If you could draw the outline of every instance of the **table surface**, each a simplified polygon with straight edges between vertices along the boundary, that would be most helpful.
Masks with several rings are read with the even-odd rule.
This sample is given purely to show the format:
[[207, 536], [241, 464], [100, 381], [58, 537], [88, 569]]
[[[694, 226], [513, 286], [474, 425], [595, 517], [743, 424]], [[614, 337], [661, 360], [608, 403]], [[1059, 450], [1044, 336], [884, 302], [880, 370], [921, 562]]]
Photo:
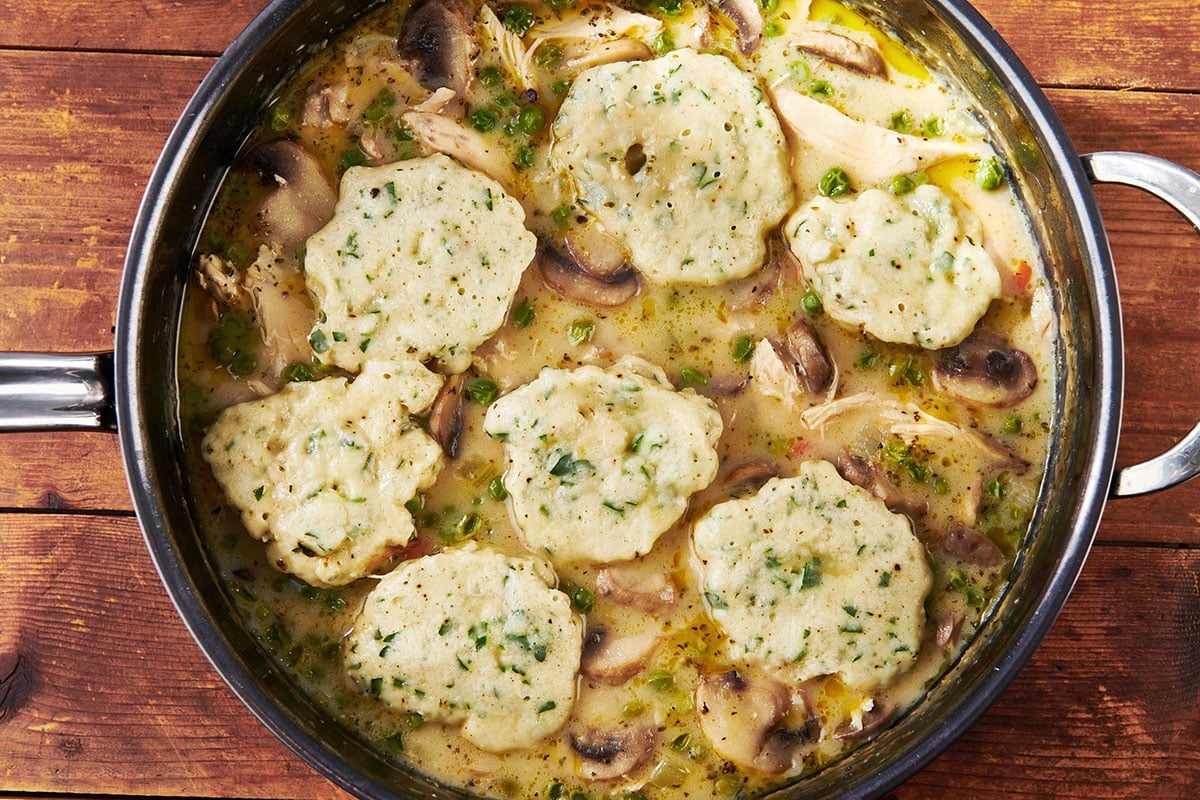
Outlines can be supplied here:
[[[115, 435], [85, 432], [8, 434], [0, 438], [0, 796], [344, 797], [343, 793], [276, 741], [228, 691], [179, 621], [148, 557], [132, 511]], [[0, 0], [0, 350], [78, 352], [111, 350], [116, 295], [130, 226], [152, 165], [176, 117], [218, 54], [266, 2], [262, 0]], [[1200, 480], [1157, 495], [1111, 502], [1081, 579], [1047, 639], [1005, 694], [961, 740], [893, 793], [896, 798], [1122, 797], [1196, 798], [1200, 789]], [[1200, 171], [1200, 15], [1194, 0], [978, 0], [977, 6], [1012, 46], [1050, 98], [1079, 151], [1127, 149], [1153, 153]], [[1119, 463], [1135, 463], [1167, 448], [1200, 417], [1200, 238], [1164, 206], [1133, 190], [1101, 186], [1097, 191], [1111, 238], [1123, 300], [1128, 379]]]

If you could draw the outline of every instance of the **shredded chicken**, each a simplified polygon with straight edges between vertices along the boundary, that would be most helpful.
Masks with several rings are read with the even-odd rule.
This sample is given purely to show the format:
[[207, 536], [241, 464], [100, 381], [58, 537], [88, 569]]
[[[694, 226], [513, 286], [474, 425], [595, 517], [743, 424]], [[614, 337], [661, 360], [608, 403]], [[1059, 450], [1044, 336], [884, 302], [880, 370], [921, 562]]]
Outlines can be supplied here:
[[771, 89], [775, 107], [791, 138], [812, 149], [836, 156], [836, 163], [852, 165], [852, 177], [863, 184], [879, 184], [897, 175], [917, 172], [944, 160], [957, 157], [980, 158], [988, 153], [982, 143], [959, 142], [948, 139], [924, 139], [853, 119], [832, 106], [784, 86], [776, 86]]

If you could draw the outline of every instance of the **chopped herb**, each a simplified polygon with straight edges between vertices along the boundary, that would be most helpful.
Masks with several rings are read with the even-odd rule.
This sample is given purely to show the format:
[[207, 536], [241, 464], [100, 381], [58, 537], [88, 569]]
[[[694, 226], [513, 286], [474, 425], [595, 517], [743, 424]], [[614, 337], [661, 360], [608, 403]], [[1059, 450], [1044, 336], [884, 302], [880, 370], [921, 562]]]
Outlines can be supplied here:
[[861, 352], [855, 363], [862, 369], [872, 369], [878, 362], [878, 353], [871, 348], [867, 348]]
[[533, 321], [535, 317], [535, 312], [534, 308], [527, 299], [522, 299], [513, 309], [511, 316], [512, 323], [520, 328], [524, 328], [530, 325]]
[[821, 80], [814, 80], [809, 88], [809, 93], [814, 96], [821, 97], [827, 97], [831, 95], [832, 89], [828, 82]]
[[339, 160], [340, 167], [344, 170], [353, 167], [362, 166], [368, 163], [367, 155], [358, 147], [353, 147], [343, 152]]
[[367, 108], [363, 111], [363, 121], [368, 124], [377, 124], [385, 119], [388, 115], [391, 108], [395, 105], [396, 97], [391, 91], [385, 88]]
[[671, 36], [665, 32], [660, 32], [654, 39], [651, 44], [651, 49], [655, 56], [662, 56], [674, 49], [674, 43]]
[[[568, 453], [558, 458], [550, 470], [551, 475], [561, 478], [572, 478], [589, 477], [595, 473], [595, 468], [592, 463], [584, 459], [575, 459], [572, 454]], [[570, 485], [565, 479], [564, 484]]]
[[566, 227], [570, 222], [573, 206], [569, 204], [564, 204], [555, 209], [551, 214], [551, 218], [555, 225], [560, 228]]
[[330, 345], [323, 331], [317, 329], [312, 332], [309, 337], [309, 343], [314, 352], [319, 353], [324, 353], [329, 350]]
[[682, 9], [682, 0], [657, 0], [656, 5], [659, 11], [666, 15], [671, 16], [679, 14]]
[[749, 361], [753, 354], [755, 347], [755, 343], [752, 337], [748, 336], [742, 336], [735, 340], [731, 349], [732, 358], [737, 363], [745, 363]]
[[485, 406], [489, 405], [497, 398], [499, 391], [497, 384], [490, 379], [481, 377], [471, 382], [467, 390], [468, 394], [472, 400], [481, 405]]
[[800, 588], [805, 589], [812, 588], [820, 584], [821, 580], [821, 563], [820, 559], [814, 557], [803, 565], [801, 572], [801, 583]]
[[646, 679], [646, 684], [657, 691], [665, 691], [671, 689], [675, 684], [672, 673], [659, 669], [651, 672]]
[[934, 116], [928, 119], [924, 122], [922, 127], [924, 134], [928, 137], [934, 138], [942, 136], [944, 129], [943, 123], [940, 117]]
[[993, 500], [998, 501], [1003, 500], [1007, 493], [1007, 487], [1001, 478], [995, 478], [987, 482], [985, 489], [987, 496]]
[[375, 677], [370, 680], [370, 694], [373, 696], [378, 697], [381, 692], [383, 684], [383, 677]]
[[572, 322], [568, 328], [568, 337], [572, 344], [577, 346], [591, 341], [593, 337], [595, 328], [595, 323], [592, 319], [581, 318]]
[[704, 594], [705, 599], [711, 608], [718, 610], [723, 610], [728, 608], [727, 603], [717, 593], [706, 591]]
[[1002, 427], [1003, 432], [1007, 434], [1016, 434], [1021, 432], [1023, 426], [1022, 419], [1019, 415], [1012, 414], [1005, 418]]
[[547, 700], [538, 707], [537, 712], [539, 714], [552, 710], [556, 708], [556, 702], [552, 700]]
[[384, 737], [383, 741], [386, 749], [394, 753], [398, 754], [404, 751], [403, 737], [401, 731], [393, 731]]
[[281, 101], [272, 105], [269, 114], [269, 124], [272, 130], [279, 132], [286, 130], [290, 126], [292, 114], [291, 109]]
[[284, 372], [284, 377], [286, 382], [304, 382], [314, 380], [314, 375], [309, 365], [299, 362], [294, 362], [287, 367]]
[[707, 377], [701, 370], [691, 367], [686, 367], [681, 370], [680, 377], [681, 381], [685, 386], [697, 389], [702, 388], [707, 385]]
[[880, 574], [877, 585], [883, 588], [890, 586], [892, 576], [892, 572], [884, 572]]
[[905, 133], [911, 132], [915, 124], [910, 112], [906, 110], [901, 110], [892, 114], [889, 123], [889, 127], [896, 132]]
[[503, 482], [503, 476], [497, 475], [488, 482], [488, 493], [495, 501], [504, 501], [508, 496], [508, 492]]
[[260, 501], [264, 494], [265, 490], [265, 486], [258, 486], [253, 492], [256, 501]]

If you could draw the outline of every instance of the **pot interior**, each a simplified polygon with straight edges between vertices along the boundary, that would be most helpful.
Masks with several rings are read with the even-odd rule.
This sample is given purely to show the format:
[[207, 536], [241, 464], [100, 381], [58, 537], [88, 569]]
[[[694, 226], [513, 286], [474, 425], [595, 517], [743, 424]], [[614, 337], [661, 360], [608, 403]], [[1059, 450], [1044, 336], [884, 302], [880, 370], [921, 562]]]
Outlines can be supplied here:
[[[1050, 274], [1058, 320], [1057, 406], [1050, 459], [1027, 547], [1012, 573], [1010, 585], [956, 665], [931, 686], [928, 696], [894, 725], [841, 760], [777, 793], [781, 797], [869, 796], [884, 792], [931, 760], [965, 730], [1007, 686], [1048, 630], [1080, 570], [1098, 521], [1112, 469], [1121, 397], [1120, 327], [1111, 262], [1092, 195], [1063, 130], [1031, 78], [986, 23], [962, 2], [866, 1], [860, 8], [943, 72], [956, 76], [975, 98], [998, 150], [1011, 166]], [[118, 315], [117, 374], [122, 391], [118, 424], [137, 511], [155, 562], [183, 618], [221, 675], [264, 723], [289, 746], [346, 789], [365, 797], [460, 797], [464, 794], [398, 768], [307, 698], [240, 623], [237, 609], [212, 567], [195, 520], [206, 510], [193, 507], [184, 470], [183, 436], [177, 410], [176, 335], [186, 279], [203, 222], [228, 167], [281, 83], [311, 54], [369, 8], [363, 4], [317, 0], [285, 0], [269, 7], [238, 39], [207, 78], [175, 130], [150, 183], [132, 236]]]

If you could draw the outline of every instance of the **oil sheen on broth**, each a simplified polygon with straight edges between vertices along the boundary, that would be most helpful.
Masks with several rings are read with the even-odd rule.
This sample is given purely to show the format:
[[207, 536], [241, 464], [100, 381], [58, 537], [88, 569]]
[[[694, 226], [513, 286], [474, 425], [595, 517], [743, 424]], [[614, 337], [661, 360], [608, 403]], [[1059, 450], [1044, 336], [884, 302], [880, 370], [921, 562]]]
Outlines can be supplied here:
[[384, 6], [326, 47], [283, 88], [228, 175], [196, 253], [179, 350], [181, 416], [192, 435], [189, 466], [211, 553], [250, 630], [310, 695], [392, 759], [484, 795], [536, 797], [731, 797], [759, 793], [829, 763], [901, 716], [955, 659], [999, 595], [1026, 536], [1047, 455], [1056, 337], [1044, 269], [1007, 171], [965, 95], [856, 10], [826, 0], [703, 4], [685, 0], [608, 4], [574, 0], [495, 5], [435, 0]]

